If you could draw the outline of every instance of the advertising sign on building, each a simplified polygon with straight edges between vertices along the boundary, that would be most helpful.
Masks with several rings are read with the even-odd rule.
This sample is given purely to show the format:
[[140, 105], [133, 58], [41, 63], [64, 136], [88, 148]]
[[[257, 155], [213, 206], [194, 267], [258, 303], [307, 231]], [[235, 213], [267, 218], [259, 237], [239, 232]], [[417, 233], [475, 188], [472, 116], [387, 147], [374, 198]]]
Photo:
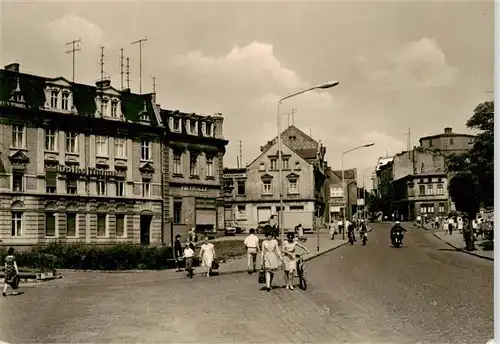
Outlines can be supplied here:
[[357, 205], [360, 206], [364, 206], [365, 204], [365, 200], [363, 199], [357, 199]]
[[344, 197], [344, 193], [342, 188], [334, 187], [330, 187], [330, 197], [333, 198], [340, 197]]

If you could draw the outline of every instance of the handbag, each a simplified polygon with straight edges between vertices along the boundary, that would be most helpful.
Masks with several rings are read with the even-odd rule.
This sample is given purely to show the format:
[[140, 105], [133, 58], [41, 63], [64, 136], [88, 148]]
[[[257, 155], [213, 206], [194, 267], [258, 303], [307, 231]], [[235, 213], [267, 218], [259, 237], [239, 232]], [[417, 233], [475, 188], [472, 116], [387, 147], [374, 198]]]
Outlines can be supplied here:
[[265, 275], [265, 274], [264, 270], [260, 270], [259, 272], [258, 279], [259, 284], [264, 284], [266, 282]]
[[219, 263], [217, 259], [214, 259], [212, 262], [212, 269], [217, 270], [219, 269]]

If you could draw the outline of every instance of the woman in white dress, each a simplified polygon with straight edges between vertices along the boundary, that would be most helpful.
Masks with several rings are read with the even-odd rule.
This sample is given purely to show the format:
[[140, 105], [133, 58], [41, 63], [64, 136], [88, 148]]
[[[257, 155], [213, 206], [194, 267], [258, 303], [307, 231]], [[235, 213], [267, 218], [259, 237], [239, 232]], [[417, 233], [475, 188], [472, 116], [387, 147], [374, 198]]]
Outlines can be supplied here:
[[209, 278], [212, 267], [213, 260], [215, 259], [215, 249], [213, 244], [208, 241], [208, 237], [205, 237], [204, 242], [201, 246], [200, 252], [199, 256], [202, 263], [202, 267], [207, 267], [207, 278], [208, 276]]
[[301, 247], [308, 255], [309, 250], [304, 246], [297, 241], [293, 232], [289, 232], [287, 235], [287, 240], [283, 245], [283, 252], [286, 288], [287, 289], [294, 290], [293, 284], [295, 272], [297, 269], [297, 260], [295, 255], [296, 247]]
[[274, 274], [277, 270], [281, 264], [283, 260], [279, 247], [277, 240], [273, 238], [273, 232], [269, 230], [265, 232], [266, 238], [262, 243], [261, 258], [261, 265], [265, 271], [266, 283], [266, 288], [268, 292], [271, 290], [271, 285]]

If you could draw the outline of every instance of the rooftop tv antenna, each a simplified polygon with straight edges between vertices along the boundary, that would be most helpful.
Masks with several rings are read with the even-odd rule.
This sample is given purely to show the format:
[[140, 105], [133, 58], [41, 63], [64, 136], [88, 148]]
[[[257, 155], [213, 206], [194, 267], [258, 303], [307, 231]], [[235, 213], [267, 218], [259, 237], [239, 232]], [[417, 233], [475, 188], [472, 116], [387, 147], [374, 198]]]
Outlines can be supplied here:
[[104, 46], [101, 46], [101, 50], [100, 65], [100, 79], [101, 81], [104, 80]]
[[130, 89], [130, 72], [129, 57], [127, 57], [126, 60], [126, 75], [127, 89], [131, 90]]
[[240, 139], [239, 144], [239, 159], [241, 166], [242, 168], [243, 166], [243, 162], [242, 147], [242, 142]]
[[153, 83], [153, 93], [156, 93], [156, 77], [152, 77]]
[[75, 80], [75, 54], [77, 51], [81, 51], [80, 46], [81, 45], [77, 43], [81, 43], [81, 39], [76, 39], [78, 40], [73, 40], [69, 42], [66, 43], [66, 45], [71, 45], [71, 49], [65, 52], [67, 53], [71, 53], [72, 55], [72, 81], [74, 84]]
[[124, 82], [124, 63], [123, 48], [121, 48], [120, 51], [120, 74], [121, 86], [121, 90], [123, 90]]
[[132, 44], [139, 44], [139, 86], [139, 93], [142, 94], [142, 46], [143, 42], [147, 41], [147, 37], [140, 39], [131, 43]]

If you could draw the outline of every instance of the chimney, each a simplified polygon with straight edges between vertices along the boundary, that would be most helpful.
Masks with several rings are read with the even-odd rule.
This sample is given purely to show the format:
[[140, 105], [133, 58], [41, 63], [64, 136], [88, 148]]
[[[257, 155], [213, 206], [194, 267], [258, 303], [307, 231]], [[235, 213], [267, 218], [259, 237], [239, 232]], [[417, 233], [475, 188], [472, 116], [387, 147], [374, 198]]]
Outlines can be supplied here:
[[446, 127], [444, 130], [445, 133], [447, 134], [452, 133], [452, 128], [450, 127]]
[[100, 80], [95, 83], [97, 88], [104, 89], [111, 87], [111, 81], [108, 79], [104, 79], [106, 80]]
[[122, 90], [122, 93], [130, 94], [131, 93], [131, 89], [130, 88], [126, 88]]
[[6, 65], [4, 68], [5, 70], [19, 73], [19, 65], [20, 67], [19, 63], [13, 63]]

